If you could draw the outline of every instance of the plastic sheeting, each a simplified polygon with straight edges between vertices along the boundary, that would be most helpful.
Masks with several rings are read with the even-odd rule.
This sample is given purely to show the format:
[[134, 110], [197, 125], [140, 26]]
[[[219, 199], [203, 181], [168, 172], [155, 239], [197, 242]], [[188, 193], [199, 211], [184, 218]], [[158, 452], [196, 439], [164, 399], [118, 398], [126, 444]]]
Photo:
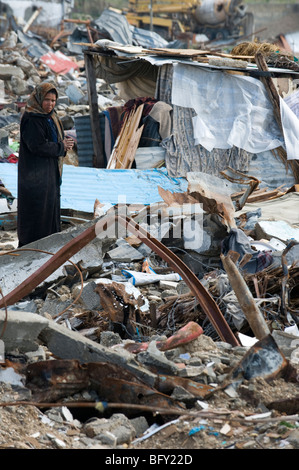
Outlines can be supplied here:
[[289, 95], [284, 98], [284, 100], [285, 102], [294, 113], [297, 117], [299, 120], [299, 87], [298, 89]]
[[299, 158], [299, 120], [295, 113], [291, 109], [285, 101], [280, 97], [280, 103], [281, 119], [283, 124], [285, 144], [286, 147], [287, 157], [288, 160], [297, 159]]
[[[215, 148], [226, 149], [236, 146], [252, 153], [258, 153], [284, 146], [284, 141], [273, 114], [273, 108], [263, 84], [257, 79], [250, 77], [230, 74], [216, 70], [208, 70], [190, 65], [174, 64], [172, 94], [172, 103], [179, 106], [193, 108], [196, 113], [193, 122], [195, 144], [200, 144], [209, 151]], [[288, 158], [299, 158], [298, 151], [298, 137], [294, 133], [294, 121], [290, 127], [292, 117], [283, 113], [282, 118], [287, 120], [284, 129], [287, 147]], [[297, 150], [293, 144], [297, 141]]]
[[126, 279], [127, 277], [131, 283], [135, 286], [141, 286], [162, 281], [173, 281], [177, 282], [182, 280], [181, 276], [177, 273], [161, 274], [157, 274], [154, 272], [150, 273], [146, 273], [134, 271], [126, 270], [122, 270], [122, 273]]

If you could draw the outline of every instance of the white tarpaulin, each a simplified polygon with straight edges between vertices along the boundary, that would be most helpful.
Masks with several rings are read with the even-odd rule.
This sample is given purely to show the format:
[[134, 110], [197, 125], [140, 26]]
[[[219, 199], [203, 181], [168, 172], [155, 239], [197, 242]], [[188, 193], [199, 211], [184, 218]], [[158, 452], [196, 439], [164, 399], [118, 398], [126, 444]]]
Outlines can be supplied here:
[[295, 113], [291, 109], [285, 101], [280, 97], [280, 102], [281, 120], [283, 125], [285, 144], [287, 155], [287, 160], [295, 159], [299, 159], [299, 120]]
[[284, 102], [282, 119], [287, 121], [284, 127], [285, 141], [282, 135], [273, 115], [273, 108], [263, 84], [257, 79], [250, 77], [226, 73], [220, 70], [207, 70], [196, 66], [181, 64], [174, 64], [172, 91], [172, 104], [189, 108], [193, 108], [197, 115], [193, 119], [195, 145], [200, 144], [209, 151], [215, 148], [222, 149], [227, 149], [235, 146], [252, 153], [259, 153], [282, 146], [286, 148], [288, 159], [299, 158], [299, 134], [296, 127], [299, 121], [295, 122], [295, 114], [290, 115], [284, 108], [288, 106]]

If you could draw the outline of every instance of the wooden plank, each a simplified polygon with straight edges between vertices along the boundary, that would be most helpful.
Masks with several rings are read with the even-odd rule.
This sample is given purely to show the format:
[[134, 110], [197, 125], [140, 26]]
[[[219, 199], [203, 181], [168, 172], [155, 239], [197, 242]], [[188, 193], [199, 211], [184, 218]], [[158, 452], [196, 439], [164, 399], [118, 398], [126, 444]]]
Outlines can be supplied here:
[[115, 169], [117, 164], [117, 150], [119, 147], [122, 137], [124, 133], [125, 128], [128, 118], [128, 116], [126, 116], [124, 122], [120, 131], [117, 137], [113, 148], [107, 165], [107, 169]]
[[[280, 107], [280, 102], [279, 95], [276, 88], [274, 83], [271, 77], [261, 76], [260, 80], [264, 84], [271, 102], [273, 106], [274, 116], [279, 126], [283, 135], [283, 127], [281, 122]], [[260, 71], [269, 71], [267, 64], [263, 55], [261, 52], [257, 52], [255, 57], [256, 63]]]
[[131, 168], [135, 155], [143, 130], [143, 126], [139, 127], [144, 105], [142, 104], [135, 110], [134, 108], [129, 115], [127, 115], [120, 132], [117, 138], [110, 157], [107, 167], [109, 169], [127, 169]]
[[[164, 56], [166, 57], [170, 56], [183, 58], [186, 57], [195, 60], [203, 60], [203, 58], [219, 57], [226, 58], [236, 59], [241, 60], [254, 60], [254, 56], [248, 56], [234, 55], [217, 51], [210, 50], [194, 49], [180, 49], [158, 48], [147, 49], [140, 46], [123, 45], [119, 45], [109, 44], [110, 45], [105, 45], [105, 49], [119, 51], [130, 54], [134, 54], [135, 56], [150, 55]], [[101, 44], [91, 43], [79, 42], [73, 44], [91, 48], [88, 50], [96, 53], [104, 48]]]

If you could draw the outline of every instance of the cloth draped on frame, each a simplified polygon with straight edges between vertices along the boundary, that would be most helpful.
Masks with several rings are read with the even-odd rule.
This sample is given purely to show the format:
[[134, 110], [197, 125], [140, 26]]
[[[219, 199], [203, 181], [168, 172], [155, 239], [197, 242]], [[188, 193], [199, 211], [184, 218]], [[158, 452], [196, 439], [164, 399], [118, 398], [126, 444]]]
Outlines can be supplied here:
[[219, 172], [231, 167], [237, 170], [244, 171], [248, 170], [251, 157], [250, 153], [235, 146], [229, 149], [214, 149], [210, 152], [201, 145], [195, 145], [193, 130], [192, 118], [196, 115], [194, 109], [172, 104], [172, 88], [173, 68], [172, 64], [165, 64], [159, 67], [158, 73], [155, 98], [171, 105], [173, 110], [172, 114], [172, 132], [170, 136], [162, 141], [162, 146], [166, 151], [165, 162], [169, 176], [174, 177], [186, 177], [188, 172], [202, 172], [214, 175], [219, 177]]

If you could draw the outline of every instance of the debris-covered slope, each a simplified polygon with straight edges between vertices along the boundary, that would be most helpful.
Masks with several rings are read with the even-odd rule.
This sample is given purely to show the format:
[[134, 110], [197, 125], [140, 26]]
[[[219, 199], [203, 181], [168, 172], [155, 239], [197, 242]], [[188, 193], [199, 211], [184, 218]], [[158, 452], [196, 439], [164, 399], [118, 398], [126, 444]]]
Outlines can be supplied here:
[[[85, 185], [80, 145], [86, 136], [84, 126], [76, 128], [76, 119], [89, 116], [88, 87], [82, 50], [71, 54], [61, 36], [50, 44], [37, 36], [25, 35], [20, 29], [9, 33], [0, 50], [1, 109], [0, 116], [0, 175], [8, 184], [1, 184], [0, 282], [0, 449], [98, 449], [123, 451], [145, 449], [191, 451], [201, 449], [297, 449], [299, 445], [298, 369], [299, 365], [298, 300], [298, 262], [299, 258], [297, 161], [292, 161], [294, 173], [286, 171], [284, 150], [275, 156], [270, 152], [259, 161], [257, 155], [245, 156], [237, 148], [231, 153], [241, 170], [244, 162], [244, 173], [230, 167], [216, 175], [200, 171], [188, 172], [185, 178], [166, 176], [165, 160], [145, 155], [145, 169], [151, 169], [142, 179], [136, 168], [129, 169], [134, 176], [124, 184], [132, 199], [123, 204], [115, 204], [120, 179], [115, 183], [102, 173], [93, 167], [92, 156], [84, 152], [92, 146], [92, 132], [83, 152], [91, 172]], [[16, 229], [17, 198], [10, 192], [18, 157], [19, 123], [27, 98], [38, 82], [52, 79], [60, 90], [57, 108], [66, 132], [76, 140], [75, 150], [66, 157], [65, 166], [78, 169], [76, 181], [73, 172], [64, 171], [66, 187], [72, 187], [75, 203], [83, 199], [95, 179], [97, 186], [114, 186], [114, 200], [100, 201], [94, 197], [87, 212], [69, 206], [62, 213], [62, 231], [19, 250]], [[126, 112], [136, 104], [121, 98], [114, 86], [97, 77], [96, 84], [99, 111]], [[210, 54], [193, 50], [158, 50], [158, 55], [208, 62]], [[262, 173], [262, 183], [266, 181], [268, 165], [275, 175], [270, 188], [260, 182], [260, 175], [248, 176], [253, 168]], [[127, 48], [108, 41], [102, 47], [109, 56], [120, 50], [130, 54]], [[156, 100], [145, 97], [137, 99], [146, 118]], [[127, 139], [136, 131], [136, 115], [127, 114], [129, 127], [122, 135]], [[211, 155], [204, 151], [205, 162], [214, 172], [225, 153], [215, 152], [215, 165], [211, 165]], [[142, 205], [133, 192], [139, 183], [139, 192], [148, 200]], [[155, 141], [158, 129], [155, 125], [144, 139]], [[132, 148], [127, 152], [122, 148], [132, 166], [134, 161]], [[162, 120], [164, 133], [170, 132], [169, 121]], [[218, 64], [231, 64], [226, 57], [217, 58]], [[176, 107], [177, 122], [185, 121]], [[291, 74], [298, 69], [297, 62], [292, 61]], [[277, 56], [269, 65], [279, 67]], [[113, 231], [107, 230], [106, 222], [113, 224]], [[169, 118], [170, 104], [163, 108]], [[157, 200], [151, 200], [153, 186]], [[291, 95], [296, 110], [295, 93]], [[282, 84], [293, 87], [294, 81]]]

